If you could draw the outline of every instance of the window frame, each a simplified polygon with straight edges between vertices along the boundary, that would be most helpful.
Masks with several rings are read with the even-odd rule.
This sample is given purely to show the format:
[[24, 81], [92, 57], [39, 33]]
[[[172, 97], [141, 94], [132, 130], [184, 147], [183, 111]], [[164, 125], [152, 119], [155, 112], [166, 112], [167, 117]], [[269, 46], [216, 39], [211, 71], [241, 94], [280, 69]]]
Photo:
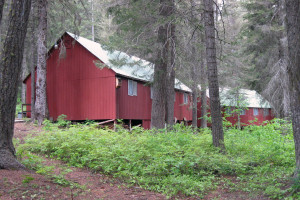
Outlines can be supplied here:
[[137, 82], [132, 80], [129, 80], [128, 78], [128, 96], [137, 96]]
[[[259, 114], [259, 108], [253, 108], [253, 116], [258, 116]], [[256, 113], [256, 111], [257, 111], [257, 112]]]
[[183, 104], [188, 104], [189, 100], [188, 95], [189, 97], [188, 93], [183, 93]]

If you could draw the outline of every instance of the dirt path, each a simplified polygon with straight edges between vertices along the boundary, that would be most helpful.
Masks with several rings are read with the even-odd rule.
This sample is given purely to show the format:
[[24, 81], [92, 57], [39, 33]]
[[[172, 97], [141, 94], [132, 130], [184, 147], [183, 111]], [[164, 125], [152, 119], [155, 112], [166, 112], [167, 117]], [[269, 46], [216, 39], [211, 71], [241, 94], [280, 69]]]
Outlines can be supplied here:
[[[97, 173], [93, 173], [87, 169], [82, 169], [73, 167], [69, 167], [63, 163], [57, 160], [45, 159], [44, 165], [49, 166], [53, 166], [53, 176], [49, 177], [38, 174], [32, 172], [16, 171], [0, 170], [0, 200], [21, 199], [69, 199], [80, 200], [84, 199], [89, 200], [107, 199], [112, 200], [155, 200], [168, 199], [164, 195], [139, 188], [141, 187], [133, 186], [129, 187], [121, 181], [117, 179]], [[250, 198], [248, 194], [241, 192], [231, 192], [221, 186], [216, 190], [206, 195], [204, 199], [267, 199], [263, 197]], [[37, 134], [42, 130], [32, 124], [18, 123], [15, 126], [15, 138], [19, 139], [22, 144], [24, 141], [24, 137], [29, 134]], [[72, 183], [71, 186], [65, 187], [59, 184], [53, 178], [55, 175], [64, 179]], [[187, 199], [192, 200], [197, 198], [178, 196], [171, 199]]]

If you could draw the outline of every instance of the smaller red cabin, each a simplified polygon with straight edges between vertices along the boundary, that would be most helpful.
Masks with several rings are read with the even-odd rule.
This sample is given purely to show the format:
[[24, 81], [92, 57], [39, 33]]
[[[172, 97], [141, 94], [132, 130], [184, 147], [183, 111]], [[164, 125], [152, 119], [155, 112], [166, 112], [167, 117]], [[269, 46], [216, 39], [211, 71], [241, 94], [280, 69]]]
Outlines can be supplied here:
[[[220, 88], [220, 98], [222, 109], [221, 107], [222, 117], [226, 116], [226, 120], [230, 122], [233, 126], [237, 126], [240, 121], [240, 126], [255, 125], [263, 125], [265, 121], [269, 121], [275, 118], [274, 117], [270, 104], [260, 95], [255, 91], [244, 89], [235, 90], [227, 88]], [[198, 114], [197, 112], [198, 120], [198, 128], [201, 124], [201, 104], [202, 103], [198, 102]], [[208, 100], [209, 98], [209, 92], [207, 91]], [[208, 126], [212, 126], [209, 123]], [[209, 99], [208, 104], [209, 106]]]

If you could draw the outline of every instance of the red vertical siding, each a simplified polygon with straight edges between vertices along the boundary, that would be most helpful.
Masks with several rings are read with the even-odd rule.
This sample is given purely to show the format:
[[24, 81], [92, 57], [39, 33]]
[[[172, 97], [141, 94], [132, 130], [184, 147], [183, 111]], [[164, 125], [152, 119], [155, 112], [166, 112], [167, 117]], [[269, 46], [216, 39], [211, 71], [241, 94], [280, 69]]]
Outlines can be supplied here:
[[115, 94], [115, 73], [111, 70], [106, 68], [102, 69], [97, 68], [93, 62], [99, 60], [77, 42], [72, 47], [66, 50], [66, 58], [59, 60], [59, 51], [55, 49], [48, 61], [48, 96], [51, 100], [49, 103], [49, 107], [50, 115], [55, 119], [62, 114], [66, 114], [69, 120], [84, 120], [88, 119], [92, 120], [109, 119], [116, 119]]
[[118, 113], [118, 118], [123, 119], [138, 119], [140, 120], [151, 119], [151, 115], [152, 101], [150, 95], [151, 95], [150, 88], [150, 87], [146, 85], [142, 82], [138, 82], [137, 85], [137, 96], [129, 96], [128, 93], [128, 79], [124, 78], [122, 78], [122, 85], [121, 87], [117, 89], [118, 97], [117, 103], [119, 108]]
[[[271, 120], [274, 118], [271, 114], [270, 112], [271, 110], [272, 109], [268, 108], [269, 114], [268, 116], [264, 116], [264, 109], [262, 108], [257, 108], [258, 110], [258, 115], [254, 116], [254, 108], [249, 108], [246, 111], [245, 115], [240, 115], [240, 118], [241, 126], [254, 125], [263, 125], [265, 120]], [[228, 121], [232, 123], [232, 125], [236, 125], [238, 121], [238, 117], [237, 114], [235, 114], [231, 116], [226, 118]], [[225, 111], [224, 108], [223, 111]]]
[[[266, 116], [264, 116], [264, 109], [262, 108], [258, 108], [258, 115], [254, 116], [254, 108], [249, 108], [245, 111], [245, 115], [240, 115], [240, 118], [241, 126], [254, 125], [263, 125], [265, 121], [274, 119], [274, 117], [271, 112], [271, 111], [270, 107], [268, 110], [269, 114]], [[238, 121], [238, 115], [235, 113], [228, 117], [226, 117], [226, 120], [230, 122], [231, 122], [232, 125], [237, 125]], [[197, 108], [198, 110], [197, 115], [198, 119], [197, 124], [199, 128], [201, 125], [201, 119], [199, 119], [201, 115], [201, 105], [200, 101], [198, 101]], [[225, 109], [223, 106], [222, 111], [223, 112], [222, 116], [224, 116]], [[231, 110], [236, 109], [232, 107]], [[211, 126], [211, 124], [208, 124], [208, 126]]]
[[150, 129], [151, 127], [151, 120], [143, 120], [143, 124], [142, 124], [144, 129]]
[[186, 104], [184, 104], [184, 92], [176, 91], [175, 97], [176, 99], [174, 105], [174, 115], [177, 119], [181, 121], [185, 119], [188, 121], [192, 120], [192, 115], [191, 102], [191, 98], [189, 94], [188, 99], [188, 103]]
[[[151, 112], [152, 104], [150, 87], [143, 82], [138, 82], [137, 87], [137, 96], [128, 96], [128, 78], [122, 78], [122, 86], [117, 89], [117, 95], [118, 99], [117, 101], [118, 113], [118, 118], [123, 119], [134, 119], [151, 120]], [[183, 120], [184, 118], [188, 121], [192, 119], [192, 112], [190, 108], [190, 96], [189, 99], [189, 104], [183, 104], [183, 93], [176, 90], [176, 100], [174, 106], [174, 116], [179, 120]]]
[[[110, 69], [105, 68], [101, 69], [97, 68], [94, 63], [94, 61], [99, 60], [78, 43], [76, 42], [71, 48], [67, 48], [65, 58], [59, 58], [59, 49], [55, 50], [51, 52], [47, 61], [47, 93], [50, 117], [55, 120], [59, 115], [63, 114], [67, 115], [67, 120], [81, 120], [92, 119], [90, 120], [112, 119], [116, 118], [116, 106], [115, 77], [115, 73]], [[28, 96], [30, 93], [30, 88], [27, 83]], [[27, 101], [30, 102], [29, 95]], [[69, 37], [66, 34], [65, 37]]]

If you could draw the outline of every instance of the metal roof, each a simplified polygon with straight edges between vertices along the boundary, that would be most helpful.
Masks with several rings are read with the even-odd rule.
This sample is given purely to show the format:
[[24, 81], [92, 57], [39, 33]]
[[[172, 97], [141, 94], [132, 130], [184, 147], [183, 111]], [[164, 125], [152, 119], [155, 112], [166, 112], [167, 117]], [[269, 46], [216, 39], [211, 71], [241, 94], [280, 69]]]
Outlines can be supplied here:
[[[238, 91], [240, 98], [240, 105], [245, 107], [258, 108], [271, 108], [271, 106], [268, 101], [263, 98], [260, 94], [253, 90], [243, 89], [239, 89]], [[233, 88], [223, 87], [224, 88], [219, 88], [221, 105], [224, 106], [237, 106], [237, 90], [231, 89]], [[209, 98], [209, 90], [207, 90], [207, 95]], [[199, 88], [200, 90], [200, 85]]]
[[[67, 32], [71, 37], [79, 43], [100, 60], [108, 67], [117, 73], [118, 75], [142, 81], [149, 82], [153, 80], [154, 64], [134, 56], [130, 56], [124, 52], [116, 51], [109, 51], [102, 48], [101, 44], [95, 42], [80, 36], [78, 36], [72, 33]], [[175, 81], [175, 89], [186, 91], [191, 93], [191, 89], [185, 85], [177, 79]], [[120, 61], [124, 64], [121, 65], [116, 63], [116, 60]]]

